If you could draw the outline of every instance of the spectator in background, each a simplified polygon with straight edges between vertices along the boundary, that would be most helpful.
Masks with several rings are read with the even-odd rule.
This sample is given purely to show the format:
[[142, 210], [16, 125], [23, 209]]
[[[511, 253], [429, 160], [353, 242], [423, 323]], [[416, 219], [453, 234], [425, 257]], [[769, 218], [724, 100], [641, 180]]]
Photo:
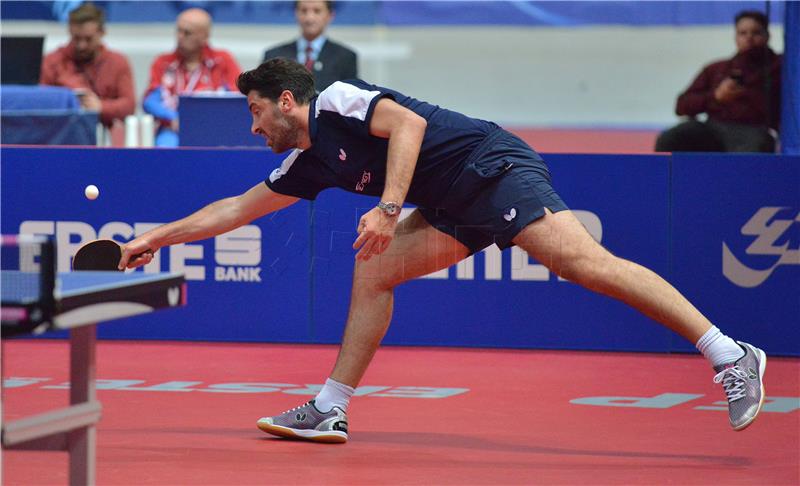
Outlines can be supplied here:
[[315, 88], [319, 93], [337, 80], [357, 78], [357, 54], [349, 48], [328, 39], [325, 33], [326, 28], [335, 16], [334, 7], [334, 2], [317, 0], [295, 1], [295, 15], [301, 31], [301, 37], [295, 41], [266, 50], [263, 61], [277, 57], [282, 57], [298, 61], [311, 71], [315, 80]]
[[208, 43], [212, 21], [210, 15], [202, 9], [193, 8], [184, 11], [177, 17], [177, 46], [174, 52], [161, 55], [155, 59], [151, 67], [150, 81], [144, 97], [143, 105], [144, 111], [153, 115], [159, 122], [155, 142], [155, 146], [170, 147], [179, 146], [178, 96], [187, 93], [207, 91], [236, 91], [236, 80], [241, 70], [233, 56], [226, 50], [211, 48]]
[[40, 84], [72, 88], [76, 93], [83, 109], [99, 112], [100, 119], [103, 124], [110, 127], [115, 119], [123, 119], [134, 112], [136, 104], [132, 72], [128, 59], [122, 54], [106, 48], [102, 41], [105, 32], [104, 28], [105, 16], [102, 10], [90, 3], [86, 3], [71, 11], [69, 15], [69, 28], [70, 42], [43, 58], [40, 79]]
[[756, 11], [742, 11], [735, 16], [735, 38], [737, 54], [730, 59], [715, 62], [705, 67], [685, 92], [679, 96], [676, 106], [676, 114], [692, 117], [706, 112], [709, 120], [702, 122], [692, 119], [663, 132], [656, 141], [656, 151], [679, 152], [688, 151], [735, 152], [774, 152], [775, 140], [769, 129], [779, 129], [782, 56], [774, 53], [769, 47], [768, 19], [763, 13]]

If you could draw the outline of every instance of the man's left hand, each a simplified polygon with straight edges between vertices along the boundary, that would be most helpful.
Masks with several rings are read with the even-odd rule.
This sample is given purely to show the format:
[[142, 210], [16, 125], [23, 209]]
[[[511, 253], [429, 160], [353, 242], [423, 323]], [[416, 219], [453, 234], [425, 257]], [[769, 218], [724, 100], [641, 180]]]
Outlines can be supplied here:
[[372, 256], [381, 254], [387, 249], [394, 237], [399, 217], [386, 215], [380, 208], [375, 207], [361, 217], [358, 228], [359, 235], [353, 245], [353, 249], [360, 249], [356, 255], [356, 259], [365, 261], [370, 259]]

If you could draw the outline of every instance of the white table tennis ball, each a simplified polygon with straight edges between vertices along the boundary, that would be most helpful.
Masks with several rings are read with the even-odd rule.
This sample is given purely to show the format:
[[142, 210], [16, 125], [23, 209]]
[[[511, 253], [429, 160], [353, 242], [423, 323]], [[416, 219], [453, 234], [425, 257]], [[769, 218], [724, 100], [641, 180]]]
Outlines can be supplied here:
[[87, 199], [92, 200], [96, 199], [99, 195], [99, 190], [97, 186], [95, 185], [87, 185], [84, 192]]

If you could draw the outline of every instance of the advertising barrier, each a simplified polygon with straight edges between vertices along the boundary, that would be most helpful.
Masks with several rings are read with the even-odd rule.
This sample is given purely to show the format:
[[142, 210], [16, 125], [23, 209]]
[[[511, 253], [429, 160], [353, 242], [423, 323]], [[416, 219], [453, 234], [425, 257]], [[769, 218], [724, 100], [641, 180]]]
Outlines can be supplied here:
[[[57, 246], [59, 271], [69, 271], [72, 254], [84, 243], [96, 238], [110, 238], [123, 242], [160, 224], [181, 218], [215, 200], [240, 194], [265, 178], [274, 163], [273, 155], [266, 150], [215, 151], [160, 149], [44, 149], [3, 147], [2, 152], [2, 232], [54, 235]], [[157, 251], [156, 260], [143, 271], [183, 271], [189, 283], [191, 307], [140, 318], [132, 318], [98, 329], [100, 338], [265, 341], [303, 342], [307, 340], [309, 291], [308, 252], [308, 204], [301, 203], [224, 235], [198, 242], [176, 245]], [[93, 202], [84, 197], [84, 187], [89, 184], [97, 185], [101, 194]], [[34, 262], [19, 262], [23, 267]]]
[[[615, 254], [645, 265], [669, 280], [729, 335], [754, 342], [773, 354], [800, 355], [800, 157], [713, 155], [558, 155], [545, 155], [557, 190], [594, 237]], [[339, 342], [349, 306], [357, 220], [376, 200], [330, 189], [312, 203], [304, 201], [216, 238], [160, 249], [154, 262], [142, 271], [183, 271], [189, 282], [189, 306], [143, 318], [128, 318], [99, 330], [102, 338], [318, 343]], [[67, 271], [73, 254], [81, 244], [99, 236], [124, 242], [156, 225], [180, 218], [220, 198], [237, 195], [263, 180], [282, 158], [264, 149], [98, 149], [2, 147], [2, 233], [53, 234], [59, 247], [59, 269]], [[501, 252], [492, 246], [456, 266], [404, 284], [395, 291], [395, 317], [384, 342], [390, 344], [637, 351], [692, 351], [693, 345], [626, 306], [560, 279], [516, 248]], [[100, 198], [90, 202], [82, 193], [88, 183], [100, 187]], [[35, 258], [19, 265], [36, 265]]]
[[[728, 155], [676, 155], [672, 156], [672, 277], [674, 282], [711, 320], [737, 338], [749, 342], [770, 343], [769, 348], [772, 353], [800, 354], [800, 193], [800, 156]], [[685, 350], [691, 346], [678, 339], [672, 349]]]

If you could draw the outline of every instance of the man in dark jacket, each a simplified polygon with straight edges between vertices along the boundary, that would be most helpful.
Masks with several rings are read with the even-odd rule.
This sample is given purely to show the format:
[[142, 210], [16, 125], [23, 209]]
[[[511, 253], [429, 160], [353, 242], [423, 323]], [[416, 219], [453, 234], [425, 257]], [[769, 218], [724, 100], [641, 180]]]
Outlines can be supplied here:
[[692, 119], [662, 133], [656, 143], [656, 151], [774, 152], [775, 141], [769, 129], [777, 130], [780, 114], [781, 67], [782, 56], [775, 54], [768, 46], [769, 37], [767, 16], [758, 11], [743, 11], [736, 15], [735, 23], [737, 54], [730, 59], [714, 62], [705, 67], [685, 92], [679, 96], [676, 105], [676, 115], [693, 117], [701, 113], [708, 114], [708, 121], [702, 122]]
[[320, 92], [337, 80], [357, 78], [357, 54], [349, 48], [328, 39], [325, 30], [334, 17], [334, 2], [317, 0], [295, 1], [295, 14], [301, 30], [301, 37], [295, 41], [272, 48], [266, 51], [264, 55], [264, 61], [277, 57], [282, 57], [295, 60], [304, 65], [314, 74], [316, 92]]

